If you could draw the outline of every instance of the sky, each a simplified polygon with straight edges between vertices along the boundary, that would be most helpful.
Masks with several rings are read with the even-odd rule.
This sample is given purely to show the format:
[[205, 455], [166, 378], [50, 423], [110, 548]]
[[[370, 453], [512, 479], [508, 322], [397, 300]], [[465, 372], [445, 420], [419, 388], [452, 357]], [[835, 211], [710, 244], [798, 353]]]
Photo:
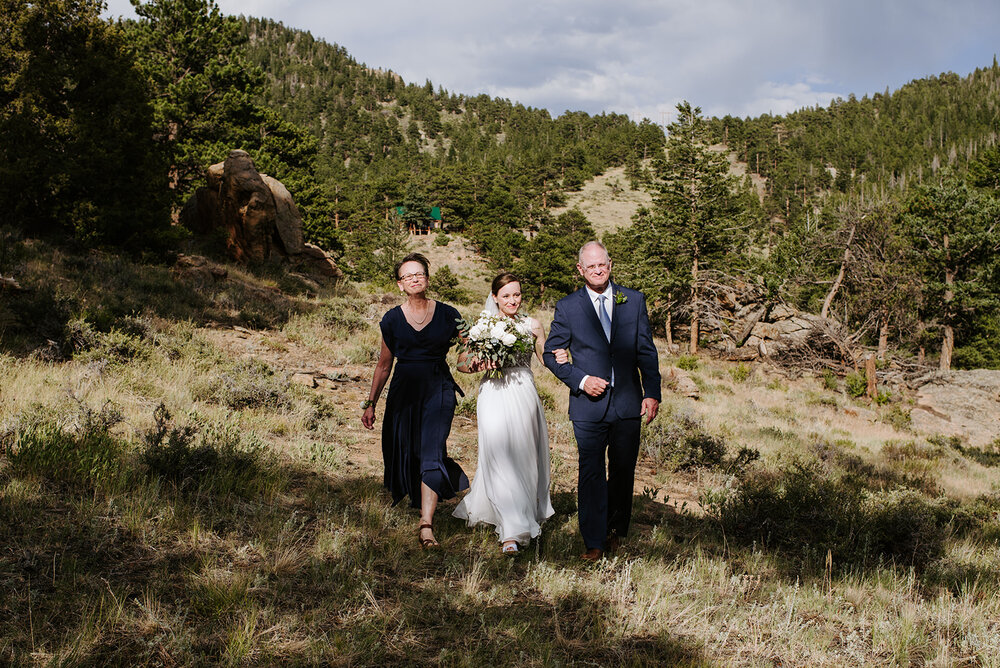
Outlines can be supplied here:
[[[988, 67], [1000, 50], [1000, 2], [994, 0], [254, 0], [216, 0], [223, 13], [271, 18], [345, 48], [352, 57], [372, 68], [391, 69], [409, 83], [430, 82], [451, 92], [505, 98], [558, 115], [567, 111], [614, 112], [667, 125], [674, 120], [676, 104], [685, 99], [709, 116], [779, 114], [814, 105], [827, 106], [834, 99], [894, 90], [911, 80], [950, 71], [964, 76], [979, 67]], [[136, 17], [128, 0], [108, 0], [107, 17]]]

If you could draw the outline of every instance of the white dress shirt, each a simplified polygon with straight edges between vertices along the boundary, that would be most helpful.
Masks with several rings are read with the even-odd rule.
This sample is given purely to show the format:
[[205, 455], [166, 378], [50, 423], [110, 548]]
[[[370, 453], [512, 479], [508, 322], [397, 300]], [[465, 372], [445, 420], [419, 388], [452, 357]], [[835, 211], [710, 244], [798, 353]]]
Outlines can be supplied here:
[[[598, 293], [586, 285], [585, 288], [591, 301], [599, 321], [600, 321], [600, 296], [608, 296], [605, 305], [605, 309], [608, 315], [610, 322], [613, 322], [613, 287], [609, 280], [608, 285], [603, 293]], [[580, 382], [579, 388], [582, 392], [586, 380], [591, 376], [587, 375]], [[613, 386], [613, 376], [611, 382]]]

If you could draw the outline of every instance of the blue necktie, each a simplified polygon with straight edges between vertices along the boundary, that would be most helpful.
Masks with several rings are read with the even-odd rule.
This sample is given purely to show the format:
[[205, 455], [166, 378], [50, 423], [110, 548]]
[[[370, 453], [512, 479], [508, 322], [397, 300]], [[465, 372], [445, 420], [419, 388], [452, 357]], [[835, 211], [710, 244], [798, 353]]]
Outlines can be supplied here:
[[599, 319], [604, 331], [605, 335], [609, 342], [611, 337], [611, 321], [605, 307], [606, 295], [600, 295], [599, 298], [599, 308], [598, 306]]

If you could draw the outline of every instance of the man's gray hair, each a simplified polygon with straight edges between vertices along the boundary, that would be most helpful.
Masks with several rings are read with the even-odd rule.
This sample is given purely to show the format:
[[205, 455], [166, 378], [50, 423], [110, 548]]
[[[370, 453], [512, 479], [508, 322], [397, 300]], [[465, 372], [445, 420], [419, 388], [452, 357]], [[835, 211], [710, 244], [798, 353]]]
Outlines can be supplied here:
[[592, 240], [587, 242], [579, 249], [578, 254], [578, 264], [582, 264], [582, 254], [586, 249], [596, 247], [601, 249], [609, 260], [610, 262], [610, 256], [605, 246], [599, 241]]

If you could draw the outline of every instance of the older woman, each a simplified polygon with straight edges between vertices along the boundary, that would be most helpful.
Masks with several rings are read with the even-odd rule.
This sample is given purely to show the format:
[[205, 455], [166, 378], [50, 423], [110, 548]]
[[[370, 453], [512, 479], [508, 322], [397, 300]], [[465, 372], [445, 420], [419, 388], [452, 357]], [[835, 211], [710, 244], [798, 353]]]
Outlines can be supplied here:
[[380, 323], [382, 338], [380, 355], [374, 373], [369, 397], [363, 404], [362, 424], [369, 429], [374, 428], [375, 406], [396, 359], [396, 366], [388, 392], [382, 429], [382, 447], [384, 463], [384, 484], [391, 492], [394, 505], [408, 495], [411, 507], [420, 508], [419, 542], [423, 548], [440, 546], [433, 535], [433, 515], [439, 500], [451, 498], [469, 486], [468, 478], [457, 463], [447, 456], [446, 447], [456, 405], [456, 392], [461, 393], [450, 372], [446, 360], [447, 353], [458, 332], [458, 311], [449, 305], [429, 299], [426, 294], [429, 281], [429, 263], [422, 254], [411, 253], [395, 266], [395, 277], [400, 291], [406, 295], [406, 302], [386, 312]]

